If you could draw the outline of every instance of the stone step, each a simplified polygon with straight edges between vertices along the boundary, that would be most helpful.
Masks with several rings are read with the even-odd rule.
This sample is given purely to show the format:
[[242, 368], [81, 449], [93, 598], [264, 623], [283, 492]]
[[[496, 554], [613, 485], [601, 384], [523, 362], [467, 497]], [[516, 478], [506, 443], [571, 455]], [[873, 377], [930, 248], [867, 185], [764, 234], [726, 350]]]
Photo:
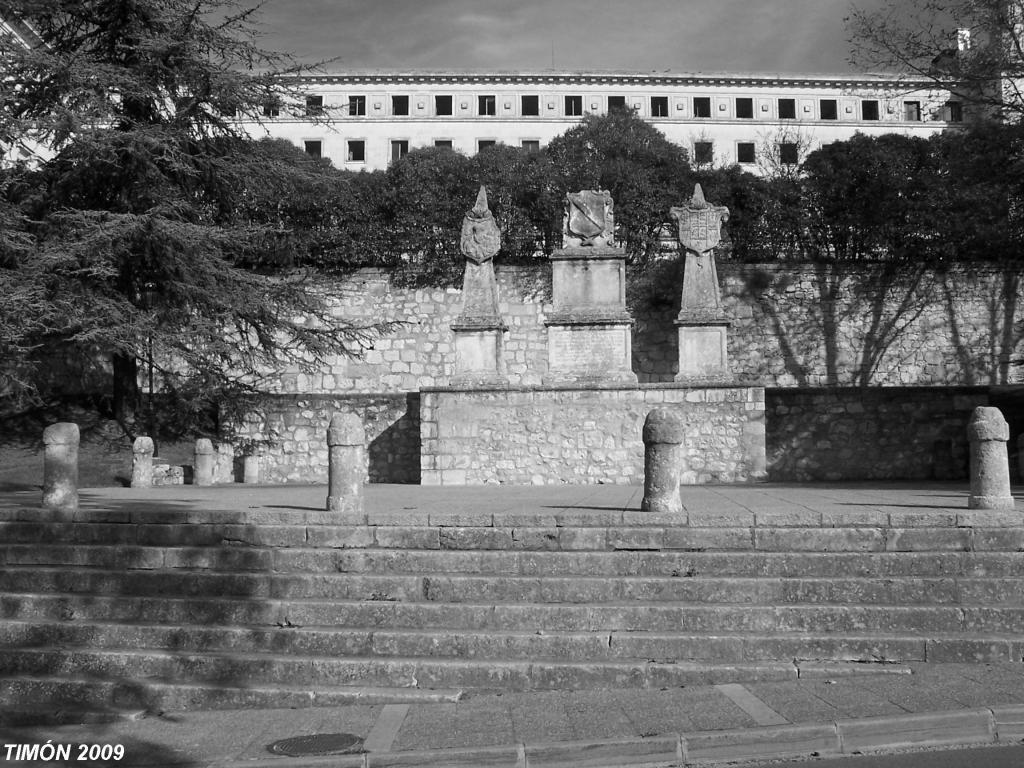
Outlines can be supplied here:
[[98, 595], [231, 596], [254, 598], [326, 598], [346, 600], [395, 600], [405, 602], [487, 602], [598, 603], [625, 601], [743, 604], [794, 603], [851, 603], [903, 605], [921, 604], [1024, 605], [1019, 579], [995, 578], [806, 578], [679, 576], [634, 576], [608, 577], [435, 574], [424, 576], [357, 573], [297, 574], [220, 573], [207, 571], [172, 570], [123, 572], [71, 567], [66, 568], [8, 567], [0, 573], [0, 590], [9, 594], [29, 592], [89, 593]]
[[174, 651], [36, 648], [7, 650], [0, 658], [0, 676], [24, 678], [49, 676], [91, 678], [113, 682], [128, 679], [141, 679], [165, 683], [180, 682], [194, 685], [234, 687], [243, 684], [256, 688], [284, 686], [314, 690], [353, 686], [379, 688], [502, 690], [506, 691], [672, 687], [737, 681], [794, 679], [799, 673], [799, 666], [791, 661], [721, 663], [638, 660], [630, 661], [568, 661], [553, 659], [510, 660], [403, 657], [334, 657]]
[[766, 577], [1024, 577], [1024, 551], [944, 552], [714, 552], [540, 551], [373, 549], [272, 548], [244, 546], [179, 547], [45, 544], [0, 544], [0, 566], [77, 566], [128, 571], [167, 569], [206, 570], [220, 572], [335, 573], [361, 573], [426, 575], [438, 573], [477, 573], [531, 576], [550, 575], [615, 577], [632, 575], [682, 577], [710, 576]]
[[175, 598], [24, 593], [0, 595], [0, 617], [12, 620], [135, 622], [190, 625], [201, 624], [297, 627], [316, 626], [517, 631], [527, 627], [534, 631], [676, 631], [681, 627], [695, 633], [768, 632], [940, 632], [1003, 633], [1024, 632], [1024, 607], [1006, 606], [816, 604], [750, 605], [712, 603], [692, 605], [628, 601], [598, 604], [573, 604], [404, 602], [389, 600], [239, 599], [204, 597]]
[[818, 511], [799, 504], [766, 508], [715, 510], [702, 509], [699, 502], [680, 513], [653, 513], [636, 509], [585, 509], [553, 507], [544, 511], [514, 508], [486, 512], [494, 503], [493, 498], [483, 497], [479, 504], [479, 511], [429, 511], [400, 507], [376, 509], [363, 513], [343, 513], [319, 509], [266, 506], [241, 509], [210, 509], [164, 505], [146, 508], [145, 502], [136, 502], [129, 508], [108, 509], [85, 506], [71, 514], [34, 507], [0, 507], [0, 522], [158, 524], [269, 526], [381, 526], [519, 528], [534, 529], [574, 527], [746, 528], [755, 527], [837, 528], [854, 527], [887, 528], [944, 527], [961, 528], [984, 527], [1021, 527], [1020, 514], [1015, 511], [974, 510], [963, 508], [908, 509], [881, 504], [874, 506], [867, 504], [848, 513], [830, 507], [827, 511]]
[[677, 632], [570, 632], [359, 629], [344, 627], [309, 627], [285, 629], [238, 627], [195, 627], [142, 624], [110, 624], [77, 622], [37, 623], [7, 621], [0, 625], [0, 646], [6, 649], [52, 647], [65, 649], [108, 650], [175, 649], [179, 651], [254, 654], [261, 653], [337, 657], [447, 657], [456, 659], [633, 661], [640, 660], [702, 661], [724, 663], [788, 659], [799, 660], [920, 662], [1012, 660], [1024, 650], [1024, 643], [1018, 635], [951, 633], [932, 633], [928, 635], [847, 632], [842, 634], [786, 633], [741, 633], [725, 634]]
[[8, 543], [42, 543], [165, 546], [252, 546], [344, 549], [379, 548], [451, 550], [600, 551], [675, 551], [864, 552], [1024, 551], [1024, 527], [925, 527], [897, 528], [870, 526], [858, 527], [742, 527], [588, 526], [543, 527], [431, 526], [380, 525], [366, 526], [116, 523], [1, 522], [0, 539]]
[[[117, 715], [123, 712], [252, 708], [297, 708], [354, 704], [409, 703], [441, 703], [458, 701], [463, 695], [462, 689], [444, 688], [433, 689], [376, 687], [298, 686], [276, 684], [272, 686], [203, 684], [186, 681], [163, 682], [149, 679], [122, 678], [105, 680], [73, 675], [39, 677], [16, 675], [0, 676], [0, 725], [16, 726], [69, 722], [98, 721], [104, 713]], [[80, 716], [66, 717], [69, 712]]]
[[489, 499], [480, 502], [480, 511], [425, 511], [403, 507], [356, 513], [331, 512], [313, 508], [257, 507], [246, 509], [211, 509], [164, 506], [147, 509], [142, 502], [130, 508], [108, 509], [83, 507], [72, 514], [29, 507], [0, 507], [0, 523], [21, 522], [46, 523], [111, 523], [145, 525], [174, 524], [189, 525], [398, 527], [464, 527], [546, 529], [569, 527], [748, 528], [754, 527], [841, 528], [853, 527], [880, 528], [950, 527], [955, 528], [990, 527], [1021, 527], [1021, 517], [1018, 511], [975, 510], [962, 508], [908, 509], [880, 505], [876, 508], [868, 505], [847, 513], [831, 508], [827, 511], [816, 511], [800, 505], [753, 509], [703, 510], [697, 507], [673, 514], [646, 512], [636, 509], [589, 509], [553, 508], [549, 511], [514, 509], [484, 511], [495, 503]]

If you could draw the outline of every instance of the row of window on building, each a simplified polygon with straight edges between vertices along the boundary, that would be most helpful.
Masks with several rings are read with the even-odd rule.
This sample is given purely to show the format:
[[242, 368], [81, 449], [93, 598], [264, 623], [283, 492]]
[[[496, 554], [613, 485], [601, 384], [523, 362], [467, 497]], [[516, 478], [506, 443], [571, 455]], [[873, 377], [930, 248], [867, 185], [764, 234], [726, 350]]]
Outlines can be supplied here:
[[[817, 99], [815, 109], [813, 100], [803, 104], [803, 118], [837, 122], [840, 118], [839, 99]], [[881, 102], [876, 99], [860, 99], [859, 115], [847, 114], [844, 119], [859, 119], [865, 121], [882, 120]], [[695, 96], [690, 105], [690, 117], [711, 120], [714, 116], [712, 96]], [[931, 118], [954, 123], [963, 121], [962, 103], [948, 100]], [[541, 117], [541, 97], [537, 95], [520, 95], [518, 117]], [[451, 95], [434, 95], [432, 116], [447, 117], [455, 115], [455, 97]], [[733, 112], [735, 119], [755, 119], [755, 99], [751, 97], [734, 97]], [[563, 99], [561, 114], [567, 117], [580, 117], [584, 115], [584, 96], [567, 94]], [[798, 120], [798, 103], [796, 98], [777, 98], [776, 115], [779, 120]], [[496, 95], [477, 95], [475, 117], [493, 117], [498, 115]], [[668, 96], [651, 96], [649, 100], [649, 116], [656, 118], [671, 118], [670, 101]], [[350, 117], [365, 117], [367, 113], [367, 95], [348, 96], [347, 108], [337, 110]], [[903, 100], [902, 105], [902, 120], [909, 122], [921, 122], [925, 117], [920, 100]], [[412, 115], [409, 95], [391, 95], [388, 116], [408, 116]], [[326, 111], [323, 95], [306, 96], [305, 111], [307, 116], [322, 116]], [[607, 96], [608, 111], [638, 109], [639, 101], [629, 106], [626, 96]], [[279, 117], [279, 105], [269, 104], [264, 106], [264, 117]], [[677, 100], [675, 105], [680, 117], [686, 117], [687, 100]], [[556, 112], [557, 100], [552, 98], [545, 102], [548, 112]], [[718, 111], [728, 117], [728, 104], [719, 100]], [[459, 103], [462, 114], [470, 110], [471, 103], [468, 99]], [[418, 112], [426, 112], [427, 101], [417, 102]], [[598, 100], [589, 104], [591, 112], [597, 112], [600, 106]], [[383, 111], [384, 102], [374, 102], [374, 111]], [[512, 109], [513, 101], [502, 104], [506, 113]], [[766, 101], [760, 107], [767, 113], [768, 105]]]
[[[693, 143], [692, 160], [697, 165], [708, 165], [715, 162], [715, 149], [713, 141], [697, 141]], [[350, 139], [346, 141], [345, 163], [365, 163], [367, 159], [367, 143], [365, 139]], [[776, 145], [776, 160], [783, 165], [797, 165], [800, 161], [799, 145], [794, 142], [781, 142]], [[741, 164], [753, 164], [757, 162], [757, 148], [755, 142], [735, 142], [735, 161]], [[389, 141], [389, 158], [392, 162], [405, 156], [409, 152], [410, 144], [407, 139], [394, 139]], [[304, 148], [307, 154], [317, 158], [324, 157], [324, 146], [321, 139], [304, 140]], [[521, 141], [521, 148], [526, 151], [539, 151], [541, 145], [539, 140], [527, 139]], [[479, 138], [476, 142], [476, 151], [482, 151], [498, 144], [496, 140]], [[450, 139], [435, 139], [433, 145], [438, 148], [454, 149], [454, 142]]]

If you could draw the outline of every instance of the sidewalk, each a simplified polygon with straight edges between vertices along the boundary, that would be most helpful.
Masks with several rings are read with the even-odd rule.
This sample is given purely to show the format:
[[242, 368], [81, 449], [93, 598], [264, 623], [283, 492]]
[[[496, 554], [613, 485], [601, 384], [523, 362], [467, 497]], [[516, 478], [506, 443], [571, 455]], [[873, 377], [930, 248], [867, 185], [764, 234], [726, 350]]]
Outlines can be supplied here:
[[[1, 735], [0, 766], [44, 764], [5, 759], [11, 744], [72, 744], [70, 766], [83, 745], [123, 745], [123, 759], [87, 761], [89, 765], [209, 768], [331, 766], [335, 768], [393, 766], [482, 766], [490, 767], [683, 765], [729, 761], [837, 755], [908, 747], [1007, 744], [1024, 740], [1024, 664], [966, 665], [895, 666], [890, 674], [829, 676], [826, 664], [812, 679], [657, 690], [516, 693], [473, 696], [456, 702], [349, 706], [329, 708], [177, 712], [110, 723], [9, 729]], [[315, 757], [289, 757], [270, 753], [268, 746], [280, 740], [319, 734], [348, 734], [357, 738], [355, 753]]]

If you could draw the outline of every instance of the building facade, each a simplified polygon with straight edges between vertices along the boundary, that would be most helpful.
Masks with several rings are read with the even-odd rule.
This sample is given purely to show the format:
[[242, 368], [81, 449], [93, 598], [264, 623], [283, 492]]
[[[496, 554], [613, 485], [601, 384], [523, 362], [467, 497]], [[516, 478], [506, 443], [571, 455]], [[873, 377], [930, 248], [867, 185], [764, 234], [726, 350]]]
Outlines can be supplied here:
[[890, 132], [923, 137], [973, 118], [969, 106], [930, 83], [877, 76], [739, 75], [600, 73], [376, 73], [323, 74], [304, 78], [295, 85], [305, 100], [263, 105], [259, 122], [248, 127], [253, 135], [285, 138], [312, 154], [330, 159], [336, 167], [354, 170], [378, 170], [417, 147], [445, 146], [469, 156], [496, 143], [536, 150], [581, 121], [587, 115], [599, 115], [617, 109], [630, 109], [688, 151], [695, 165], [728, 165], [737, 163], [754, 172], [797, 163], [817, 147], [862, 133], [872, 136]]

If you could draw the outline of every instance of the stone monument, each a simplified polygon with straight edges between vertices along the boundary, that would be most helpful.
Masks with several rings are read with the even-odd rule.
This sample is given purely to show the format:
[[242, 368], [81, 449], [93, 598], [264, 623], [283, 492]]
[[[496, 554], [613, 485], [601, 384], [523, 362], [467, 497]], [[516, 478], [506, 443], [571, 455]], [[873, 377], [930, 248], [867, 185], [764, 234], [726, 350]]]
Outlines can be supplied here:
[[631, 339], [632, 320], [625, 307], [625, 250], [614, 246], [614, 217], [613, 202], [609, 192], [592, 190], [567, 194], [563, 227], [563, 248], [552, 253], [552, 311], [547, 318], [549, 368], [545, 384], [604, 383], [636, 384], [638, 379], [632, 370]]
[[501, 234], [489, 208], [485, 187], [481, 186], [474, 208], [465, 215], [461, 235], [461, 251], [466, 259], [463, 289], [463, 305], [460, 313], [451, 327], [455, 334], [455, 366], [451, 384], [476, 386], [501, 383], [505, 381], [505, 370], [502, 354], [503, 335], [507, 329], [499, 313], [497, 284], [493, 267], [493, 258], [500, 250]]
[[727, 334], [730, 323], [723, 310], [713, 249], [720, 243], [722, 225], [729, 217], [728, 207], [710, 205], [705, 199], [699, 183], [688, 205], [671, 208], [670, 214], [677, 224], [680, 245], [685, 249], [684, 274], [680, 312], [677, 317], [679, 365], [675, 381], [687, 383], [724, 383], [730, 381], [727, 347]]

